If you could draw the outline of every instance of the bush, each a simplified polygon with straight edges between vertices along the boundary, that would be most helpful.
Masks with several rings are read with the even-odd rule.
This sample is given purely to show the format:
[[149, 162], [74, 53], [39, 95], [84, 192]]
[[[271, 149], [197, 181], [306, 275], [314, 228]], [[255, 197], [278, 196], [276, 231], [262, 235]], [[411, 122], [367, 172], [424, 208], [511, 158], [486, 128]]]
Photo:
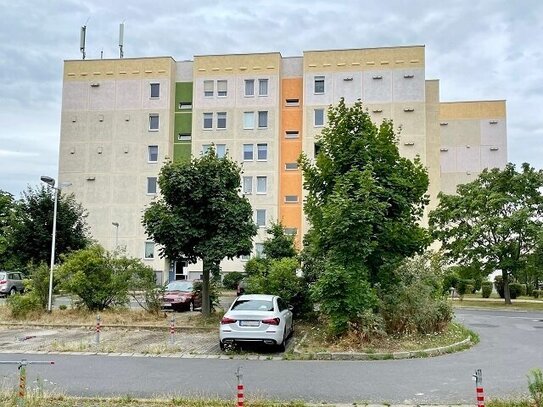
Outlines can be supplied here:
[[[522, 288], [521, 289], [521, 284], [515, 282], [510, 279], [509, 285], [510, 295], [511, 299], [515, 299], [520, 295]], [[504, 287], [503, 278], [500, 274], [495, 277], [494, 283], [496, 290], [501, 298], [504, 298]]]
[[26, 318], [30, 313], [42, 312], [44, 308], [40, 302], [39, 297], [35, 294], [29, 293], [24, 295], [16, 294], [11, 296], [7, 299], [7, 303], [10, 310], [11, 315], [13, 318], [22, 319]]
[[243, 278], [244, 276], [242, 273], [238, 272], [230, 272], [225, 274], [222, 281], [222, 283], [223, 287], [234, 290], [236, 289], [239, 283]]
[[543, 407], [543, 372], [539, 369], [534, 369], [529, 372], [528, 378], [528, 385], [529, 391], [534, 401], [534, 405], [537, 407]]
[[541, 298], [539, 297], [543, 298], [543, 290], [533, 290], [532, 293], [533, 297], [536, 299]]
[[522, 286], [521, 284], [516, 282], [511, 282], [513, 283], [509, 283], [509, 286], [511, 299], [515, 299], [521, 295], [522, 291]]
[[482, 291], [482, 297], [485, 298], [489, 298], [492, 292], [492, 288], [493, 284], [491, 281], [485, 281], [481, 283]]
[[461, 298], [466, 294], [468, 293], [472, 293], [473, 289], [474, 289], [475, 281], [472, 279], [459, 279], [457, 285], [457, 291]]
[[520, 284], [520, 289], [519, 296], [526, 296], [527, 294], [527, 285], [525, 284]]
[[449, 272], [443, 277], [442, 290], [445, 295], [449, 294], [451, 288], [457, 288], [459, 279], [460, 279], [455, 273]]

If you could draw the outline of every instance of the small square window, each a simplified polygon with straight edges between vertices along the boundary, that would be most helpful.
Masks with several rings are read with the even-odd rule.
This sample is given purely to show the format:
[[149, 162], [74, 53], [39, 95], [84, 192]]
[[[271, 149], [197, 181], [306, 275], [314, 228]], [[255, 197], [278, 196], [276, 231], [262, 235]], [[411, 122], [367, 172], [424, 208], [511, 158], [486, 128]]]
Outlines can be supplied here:
[[149, 117], [149, 130], [152, 131], [158, 131], [159, 129], [159, 115], [157, 114], [150, 114]]
[[259, 96], [268, 96], [268, 79], [259, 79]]
[[293, 162], [291, 163], [285, 163], [285, 170], [289, 170], [287, 171], [294, 170], [298, 170], [298, 164], [297, 162]]
[[315, 76], [314, 81], [314, 93], [317, 94], [324, 94], [325, 92], [325, 80], [324, 76]]
[[244, 195], [248, 195], [252, 194], [253, 182], [252, 183], [253, 177], [249, 176], [243, 176], [243, 193]]
[[245, 93], [244, 92], [245, 96], [254, 96], [255, 92], [254, 94], [255, 81], [252, 79], [248, 79], [250, 80], [245, 80], [245, 85], [244, 89]]
[[259, 227], [265, 227], [266, 225], [266, 210], [264, 209], [257, 209], [256, 212], [256, 225]]
[[259, 111], [258, 114], [258, 127], [262, 129], [263, 128], [267, 128], [268, 126], [268, 111]]
[[217, 129], [226, 129], [227, 125], [226, 121], [227, 117], [227, 113], [225, 112], [218, 112], [217, 115]]
[[214, 81], [212, 80], [205, 80], [204, 83], [204, 96], [207, 97], [213, 97], [214, 91]]
[[267, 155], [268, 151], [267, 149], [268, 145], [266, 144], [257, 144], [257, 160], [262, 161], [266, 161], [267, 159]]
[[226, 145], [224, 144], [218, 144], [215, 146], [216, 150], [216, 156], [219, 158], [224, 158], [226, 154]]
[[147, 194], [154, 195], [157, 193], [157, 177], [147, 177]]
[[213, 127], [213, 113], [204, 113], [203, 116], [203, 128], [206, 129], [212, 129]]
[[149, 146], [148, 147], [148, 162], [156, 163], [158, 160], [158, 146], [156, 145], [151, 145]]
[[220, 97], [226, 97], [227, 95], [227, 81], [225, 80], [218, 80], [217, 83], [217, 95]]
[[243, 115], [243, 123], [244, 129], [254, 129], [255, 123], [255, 121], [254, 112], [244, 112]]
[[158, 83], [151, 83], [150, 86], [150, 97], [153, 98], [159, 98], [160, 96], [160, 84]]
[[314, 112], [314, 126], [316, 127], [320, 127], [324, 125], [324, 109], [315, 109]]
[[285, 198], [285, 203], [297, 203], [298, 201], [298, 196], [296, 195], [286, 195]]
[[259, 194], [266, 194], [267, 192], [267, 177], [265, 176], [257, 176], [256, 179], [256, 193]]
[[246, 161], [252, 161], [254, 158], [254, 148], [253, 144], [244, 144], [243, 147], [243, 160]]
[[154, 259], [154, 246], [155, 246], [154, 242], [150, 241], [146, 241], [148, 242], [145, 242], [144, 251], [144, 259]]

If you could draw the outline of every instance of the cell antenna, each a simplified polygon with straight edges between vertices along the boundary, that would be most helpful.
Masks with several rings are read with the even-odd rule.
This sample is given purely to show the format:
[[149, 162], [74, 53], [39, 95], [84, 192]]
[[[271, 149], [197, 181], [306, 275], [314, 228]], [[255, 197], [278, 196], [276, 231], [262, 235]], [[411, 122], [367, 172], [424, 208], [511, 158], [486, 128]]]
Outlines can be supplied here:
[[124, 37], [124, 23], [121, 23], [119, 27], [119, 46], [120, 58], [122, 59], [124, 55], [123, 49]]
[[82, 59], [84, 60], [86, 55], [85, 52], [86, 34], [86, 25], [81, 27], [80, 40], [80, 50], [82, 54]]

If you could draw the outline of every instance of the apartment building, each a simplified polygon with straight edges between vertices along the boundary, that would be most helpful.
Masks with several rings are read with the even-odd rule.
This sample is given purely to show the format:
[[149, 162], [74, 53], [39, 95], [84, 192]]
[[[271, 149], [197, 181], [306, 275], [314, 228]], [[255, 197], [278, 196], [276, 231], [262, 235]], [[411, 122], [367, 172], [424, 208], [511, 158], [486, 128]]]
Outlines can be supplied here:
[[[157, 177], [163, 160], [183, 161], [200, 154], [214, 144], [218, 156], [228, 155], [242, 165], [241, 191], [251, 202], [259, 231], [254, 240], [253, 256], [261, 252], [267, 225], [280, 219], [288, 233], [295, 235], [298, 245], [308, 228], [303, 213], [304, 190], [297, 160], [302, 151], [312, 157], [316, 152], [318, 135], [326, 123], [326, 109], [343, 97], [349, 104], [361, 99], [376, 123], [391, 118], [400, 132], [399, 148], [402, 155], [409, 158], [419, 157], [429, 170], [431, 207], [435, 207], [438, 191], [453, 193], [457, 184], [472, 180], [484, 167], [504, 167], [507, 160], [505, 101], [440, 102], [439, 80], [426, 80], [424, 46], [403, 47], [305, 52], [300, 57], [283, 57], [277, 52], [255, 54], [195, 56], [192, 61], [175, 61], [170, 57], [101, 60], [65, 61], [60, 152], [59, 180], [72, 182], [70, 190], [89, 212], [88, 220], [93, 237], [107, 248], [124, 247], [129, 255], [141, 258], [155, 270], [160, 281], [199, 277], [201, 265], [160, 258], [157, 246], [145, 236], [141, 221], [144, 208], [158, 196]], [[246, 257], [221, 264], [223, 271], [242, 271]]]

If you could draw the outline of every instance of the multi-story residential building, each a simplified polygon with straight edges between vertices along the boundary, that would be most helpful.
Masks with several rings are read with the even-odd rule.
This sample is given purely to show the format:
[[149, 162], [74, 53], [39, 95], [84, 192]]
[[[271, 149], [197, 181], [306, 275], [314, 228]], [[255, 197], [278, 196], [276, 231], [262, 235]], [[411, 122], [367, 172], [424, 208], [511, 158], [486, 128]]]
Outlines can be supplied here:
[[[141, 258], [156, 270], [159, 281], [199, 276], [201, 265], [159, 258], [157, 247], [145, 235], [141, 220], [144, 209], [159, 193], [157, 179], [161, 164], [166, 159], [181, 161], [200, 154], [213, 144], [219, 157], [227, 154], [242, 165], [241, 191], [251, 202], [259, 231], [254, 240], [254, 254], [261, 253], [267, 225], [280, 219], [288, 233], [295, 234], [298, 245], [308, 228], [304, 218], [302, 176], [296, 161], [303, 151], [312, 157], [318, 147], [318, 135], [326, 123], [326, 109], [342, 97], [350, 104], [361, 98], [375, 122], [391, 118], [399, 130], [399, 150], [407, 158], [419, 157], [429, 171], [431, 208], [435, 206], [438, 192], [454, 193], [457, 184], [472, 180], [484, 167], [504, 167], [507, 159], [505, 101], [457, 102], [440, 102], [438, 80], [426, 80], [424, 46], [304, 52], [303, 56], [283, 58], [278, 52], [255, 54], [195, 56], [193, 61], [175, 61], [169, 57], [102, 60], [65, 61], [60, 152], [59, 182], [72, 182], [70, 190], [89, 212], [88, 220], [93, 237], [107, 248], [125, 247], [129, 255]], [[223, 271], [242, 271], [246, 257], [221, 264]]]

